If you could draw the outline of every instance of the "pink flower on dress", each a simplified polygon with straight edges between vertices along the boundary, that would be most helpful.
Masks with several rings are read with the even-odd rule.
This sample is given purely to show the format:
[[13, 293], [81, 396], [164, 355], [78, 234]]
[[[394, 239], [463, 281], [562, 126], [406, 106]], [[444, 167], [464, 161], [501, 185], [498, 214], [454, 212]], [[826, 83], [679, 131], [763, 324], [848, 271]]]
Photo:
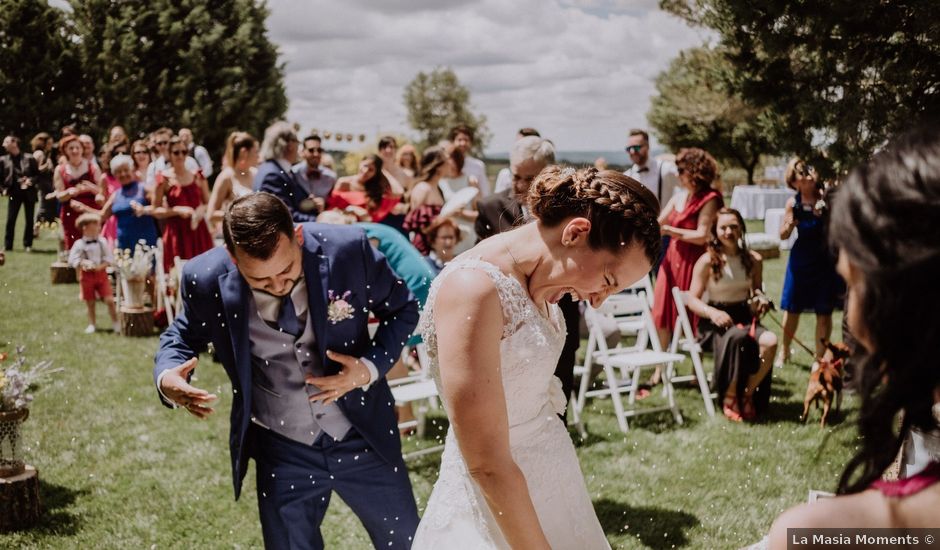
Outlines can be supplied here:
[[329, 289], [328, 294], [329, 302], [327, 312], [328, 319], [332, 324], [336, 324], [342, 321], [353, 318], [354, 314], [354, 308], [347, 300], [351, 295], [351, 291], [347, 291], [340, 295]]

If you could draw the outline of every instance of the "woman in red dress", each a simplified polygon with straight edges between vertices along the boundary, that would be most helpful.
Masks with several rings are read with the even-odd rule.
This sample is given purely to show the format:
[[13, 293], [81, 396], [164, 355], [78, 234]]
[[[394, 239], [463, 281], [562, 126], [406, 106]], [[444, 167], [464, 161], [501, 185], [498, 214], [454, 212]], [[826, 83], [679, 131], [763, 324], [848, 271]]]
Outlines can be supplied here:
[[77, 136], [69, 135], [60, 140], [59, 149], [66, 157], [66, 162], [61, 163], [55, 170], [53, 179], [56, 197], [60, 202], [60, 218], [63, 228], [65, 251], [70, 250], [75, 241], [82, 238], [82, 232], [76, 227], [75, 222], [81, 211], [72, 206], [73, 201], [94, 208], [99, 208], [96, 202], [98, 173], [94, 166], [84, 158], [83, 147]]
[[401, 202], [405, 191], [397, 181], [388, 179], [383, 172], [383, 160], [377, 155], [369, 155], [360, 162], [358, 175], [339, 178], [327, 200], [327, 209], [351, 210], [359, 220], [381, 223], [391, 214], [405, 214], [409, 208]]
[[[671, 289], [675, 286], [684, 291], [689, 290], [694, 266], [699, 257], [705, 252], [709, 229], [723, 203], [721, 194], [711, 187], [718, 174], [717, 163], [711, 155], [698, 147], [679, 150], [676, 161], [682, 191], [678, 192], [667, 202], [659, 217], [663, 235], [671, 238], [656, 278], [654, 297], [653, 317], [662, 347], [668, 346], [677, 318], [677, 312]], [[651, 382], [658, 382], [659, 374], [658, 370]]]
[[212, 248], [214, 244], [205, 221], [205, 214], [210, 195], [207, 181], [200, 171], [190, 172], [185, 166], [187, 147], [175, 136], [169, 141], [170, 167], [156, 175], [155, 206], [152, 211], [153, 217], [164, 219], [163, 244], [163, 258], [164, 268], [168, 273], [174, 265], [176, 256], [185, 260], [196, 256]]

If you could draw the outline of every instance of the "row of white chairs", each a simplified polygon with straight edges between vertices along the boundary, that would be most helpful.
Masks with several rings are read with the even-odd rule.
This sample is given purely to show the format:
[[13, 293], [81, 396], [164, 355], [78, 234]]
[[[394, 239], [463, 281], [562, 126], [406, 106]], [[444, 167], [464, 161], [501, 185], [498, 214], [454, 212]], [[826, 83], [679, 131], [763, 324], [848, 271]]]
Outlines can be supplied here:
[[[651, 279], [647, 276], [624, 292], [610, 297], [601, 307], [596, 310], [587, 305], [584, 316], [588, 331], [588, 341], [583, 364], [575, 366], [575, 375], [580, 381], [570, 401], [572, 422], [584, 434], [583, 413], [588, 398], [611, 398], [619, 428], [626, 433], [629, 428], [629, 420], [643, 414], [669, 411], [677, 423], [682, 424], [683, 418], [675, 398], [674, 383], [696, 380], [708, 416], [715, 416], [714, 395], [710, 390], [702, 359], [702, 350], [695, 337], [687, 310], [684, 292], [675, 287], [671, 290], [679, 313], [668, 351], [663, 349], [652, 318], [653, 292]], [[425, 419], [430, 410], [439, 406], [438, 393], [429, 373], [429, 361], [426, 345], [422, 343], [415, 346], [421, 370], [406, 377], [388, 381], [397, 405], [413, 404], [416, 419], [399, 423], [400, 430], [415, 428], [418, 438], [425, 436]], [[637, 396], [641, 383], [641, 374], [660, 367], [665, 404], [643, 406]], [[692, 374], [677, 376], [676, 366], [687, 358], [692, 362]], [[409, 458], [439, 451], [444, 445], [436, 445], [405, 455]], [[610, 346], [604, 330], [613, 331], [617, 344]], [[626, 345], [623, 341], [625, 337], [633, 337], [633, 345]], [[603, 374], [603, 380], [595, 382], [595, 374]]]

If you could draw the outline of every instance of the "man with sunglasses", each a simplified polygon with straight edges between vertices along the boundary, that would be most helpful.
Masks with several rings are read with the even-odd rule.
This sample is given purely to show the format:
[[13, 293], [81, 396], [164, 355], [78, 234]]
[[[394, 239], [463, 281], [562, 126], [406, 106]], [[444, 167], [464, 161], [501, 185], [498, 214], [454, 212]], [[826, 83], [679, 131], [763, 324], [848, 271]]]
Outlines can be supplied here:
[[672, 162], [649, 158], [649, 140], [648, 133], [641, 129], [631, 129], [625, 149], [634, 164], [624, 174], [640, 182], [657, 196], [662, 207], [671, 197], [679, 183], [676, 165]]
[[319, 135], [314, 134], [303, 138], [303, 147], [300, 152], [302, 161], [293, 165], [292, 170], [296, 180], [312, 199], [315, 205], [315, 211], [320, 212], [324, 210], [326, 200], [330, 194], [336, 181], [336, 173], [319, 165], [324, 151], [321, 145], [321, 139]]

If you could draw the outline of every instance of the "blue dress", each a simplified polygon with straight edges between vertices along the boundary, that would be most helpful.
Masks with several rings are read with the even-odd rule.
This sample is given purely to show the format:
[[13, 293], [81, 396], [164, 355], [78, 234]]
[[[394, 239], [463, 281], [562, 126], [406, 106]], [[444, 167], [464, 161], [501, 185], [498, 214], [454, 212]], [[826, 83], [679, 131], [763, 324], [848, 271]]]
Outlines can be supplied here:
[[150, 246], [156, 246], [157, 232], [155, 222], [151, 216], [135, 216], [130, 202], [135, 201], [142, 205], [149, 205], [142, 183], [135, 181], [124, 185], [116, 193], [112, 206], [112, 214], [117, 218], [117, 240], [119, 248], [134, 250], [138, 242], [142, 240]]
[[802, 205], [800, 194], [797, 192], [793, 209], [794, 216], [797, 221], [798, 236], [790, 252], [782, 293], [781, 308], [789, 312], [814, 312], [818, 314], [828, 315], [841, 303], [845, 288], [844, 282], [836, 271], [834, 258], [828, 247], [825, 232], [827, 218], [826, 211], [819, 217], [813, 211], [813, 205]]

